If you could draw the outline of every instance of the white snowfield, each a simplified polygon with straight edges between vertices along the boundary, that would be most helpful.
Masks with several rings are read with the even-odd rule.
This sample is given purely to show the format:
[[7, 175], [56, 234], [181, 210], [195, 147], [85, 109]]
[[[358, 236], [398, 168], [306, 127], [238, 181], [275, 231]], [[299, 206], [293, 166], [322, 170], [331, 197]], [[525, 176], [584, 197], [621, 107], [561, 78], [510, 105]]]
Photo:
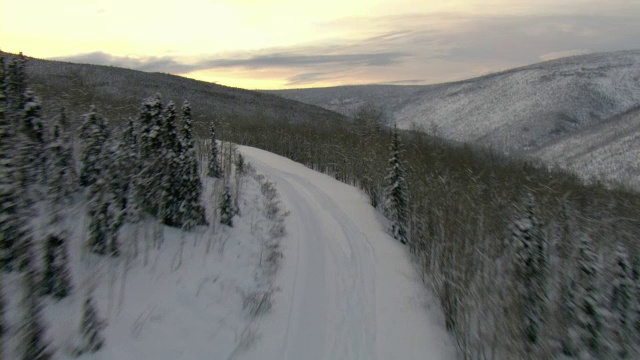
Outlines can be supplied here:
[[238, 358], [299, 360], [332, 359], [456, 359], [454, 343], [445, 330], [440, 308], [431, 294], [425, 289], [405, 247], [390, 237], [385, 230], [386, 220], [370, 206], [364, 194], [351, 187], [280, 156], [256, 148], [240, 147], [241, 151], [255, 168], [276, 184], [285, 208], [291, 212], [286, 223], [288, 234], [283, 241], [284, 261], [277, 283], [281, 291], [277, 293], [271, 314], [260, 321], [262, 337], [251, 351], [239, 354]]

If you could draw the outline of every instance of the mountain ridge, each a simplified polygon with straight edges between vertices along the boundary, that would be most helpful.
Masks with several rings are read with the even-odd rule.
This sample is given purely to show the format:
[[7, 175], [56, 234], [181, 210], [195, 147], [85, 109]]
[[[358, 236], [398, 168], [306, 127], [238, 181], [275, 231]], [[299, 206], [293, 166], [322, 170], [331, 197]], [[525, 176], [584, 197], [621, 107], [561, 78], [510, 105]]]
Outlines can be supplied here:
[[[620, 179], [631, 179], [637, 170], [631, 170], [623, 152], [640, 148], [637, 144], [626, 140], [627, 150], [618, 149], [615, 154], [609, 154], [606, 169], [580, 165], [586, 163], [598, 149], [582, 145], [583, 152], [573, 160], [564, 159], [561, 152], [567, 150], [560, 144], [565, 140], [575, 143], [582, 133], [590, 133], [598, 129], [611, 133], [610, 127], [599, 128], [599, 124], [614, 122], [616, 118], [628, 114], [627, 122], [640, 122], [640, 113], [632, 110], [640, 105], [640, 50], [587, 54], [551, 60], [456, 82], [428, 85], [367, 85], [312, 89], [269, 91], [265, 92], [324, 107], [348, 115], [367, 104], [373, 104], [385, 112], [387, 124], [397, 123], [400, 128], [421, 130], [436, 136], [451, 140], [488, 146], [504, 153], [531, 156], [552, 165], [570, 168], [586, 178], [595, 176], [617, 183]], [[612, 144], [601, 143], [598, 148], [608, 147]], [[634, 186], [640, 186], [640, 180], [633, 180]], [[629, 129], [640, 132], [635, 126]]]

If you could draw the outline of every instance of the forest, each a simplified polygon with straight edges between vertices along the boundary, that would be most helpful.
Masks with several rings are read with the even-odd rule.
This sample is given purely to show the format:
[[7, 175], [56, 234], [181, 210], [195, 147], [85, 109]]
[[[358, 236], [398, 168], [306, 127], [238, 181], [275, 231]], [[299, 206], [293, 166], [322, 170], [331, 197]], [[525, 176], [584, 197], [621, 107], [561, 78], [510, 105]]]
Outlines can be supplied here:
[[[90, 235], [88, 241], [93, 252], [106, 256], [118, 256], [120, 250], [116, 234], [124, 222], [136, 222], [142, 216], [150, 216], [167, 225], [187, 229], [206, 224], [198, 166], [204, 167], [205, 157], [196, 155], [210, 152], [207, 176], [222, 177], [215, 137], [236, 144], [253, 146], [274, 152], [361, 189], [369, 198], [370, 204], [389, 218], [389, 232], [410, 251], [426, 286], [434, 291], [443, 308], [447, 330], [453, 334], [463, 359], [561, 358], [638, 358], [640, 337], [640, 196], [631, 190], [586, 183], [573, 174], [524, 159], [511, 158], [480, 147], [448, 142], [417, 131], [405, 131], [382, 126], [384, 114], [371, 105], [360, 108], [348, 122], [319, 119], [286, 121], [255, 115], [205, 113], [206, 121], [193, 122], [188, 102], [182, 106], [178, 132], [178, 111], [173, 103], [164, 104], [159, 96], [145, 99], [135, 117], [114, 119], [124, 129], [119, 133], [94, 108], [85, 116], [80, 129], [71, 128], [62, 110], [55, 118], [43, 120], [35, 95], [28, 90], [22, 60], [3, 61], [0, 137], [1, 261], [3, 273], [20, 272], [24, 276], [27, 344], [23, 359], [44, 359], [48, 353], [41, 337], [39, 292], [64, 297], [71, 285], [64, 269], [66, 248], [64, 234], [56, 232], [57, 215], [73, 195], [83, 190], [89, 198]], [[43, 274], [36, 270], [33, 240], [25, 222], [45, 195], [55, 197], [48, 200], [52, 234], [48, 237]], [[100, 322], [89, 295], [86, 300], [83, 333], [87, 343], [78, 351], [94, 351], [100, 347]], [[232, 226], [234, 190], [227, 188], [220, 204], [220, 223]]]

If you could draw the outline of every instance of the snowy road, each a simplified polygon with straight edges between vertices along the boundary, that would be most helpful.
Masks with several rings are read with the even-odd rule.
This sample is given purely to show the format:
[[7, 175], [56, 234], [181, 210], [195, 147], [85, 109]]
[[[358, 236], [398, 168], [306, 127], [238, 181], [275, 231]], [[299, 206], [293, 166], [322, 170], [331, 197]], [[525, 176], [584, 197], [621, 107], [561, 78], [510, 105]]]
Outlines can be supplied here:
[[283, 241], [285, 258], [278, 283], [280, 287], [273, 312], [264, 322], [261, 341], [248, 356], [264, 359], [312, 360], [317, 359], [455, 359], [454, 344], [445, 331], [439, 308], [421, 283], [409, 259], [406, 249], [384, 232], [384, 218], [370, 207], [365, 196], [354, 188], [279, 156], [255, 148], [241, 147], [241, 151], [252, 164], [275, 183], [286, 209], [292, 212], [287, 219], [288, 237]]

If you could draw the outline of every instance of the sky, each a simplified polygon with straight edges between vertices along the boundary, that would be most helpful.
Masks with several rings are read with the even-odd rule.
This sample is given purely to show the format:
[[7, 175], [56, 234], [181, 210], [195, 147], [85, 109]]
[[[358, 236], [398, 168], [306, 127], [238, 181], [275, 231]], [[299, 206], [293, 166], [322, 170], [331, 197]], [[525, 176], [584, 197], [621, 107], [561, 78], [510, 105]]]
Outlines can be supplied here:
[[125, 67], [139, 70], [169, 73], [224, 85], [252, 89], [278, 89], [360, 84], [428, 84], [459, 80], [537, 62], [575, 54], [640, 48], [640, 0], [325, 0], [319, 1], [287, 0], [0, 0], [0, 50], [40, 58]]

